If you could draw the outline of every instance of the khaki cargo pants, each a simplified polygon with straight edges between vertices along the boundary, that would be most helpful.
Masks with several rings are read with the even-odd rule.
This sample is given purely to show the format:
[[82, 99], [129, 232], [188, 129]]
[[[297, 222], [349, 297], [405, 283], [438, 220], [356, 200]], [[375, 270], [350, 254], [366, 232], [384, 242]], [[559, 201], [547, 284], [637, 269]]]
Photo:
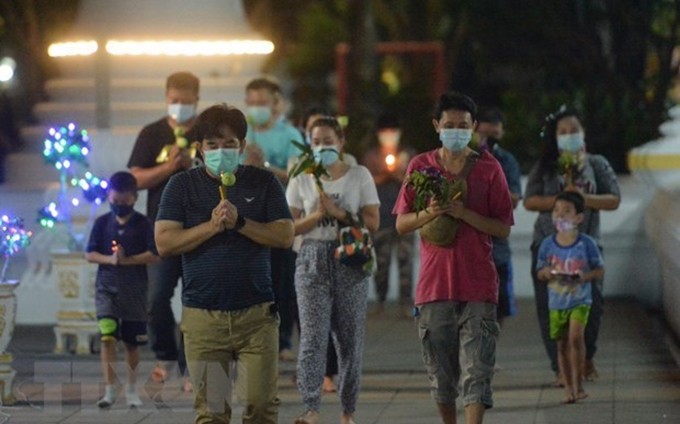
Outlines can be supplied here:
[[[239, 401], [243, 403], [243, 423], [272, 424], [277, 423], [279, 399], [277, 398], [278, 358], [278, 314], [271, 310], [271, 303], [263, 303], [242, 310], [234, 311], [215, 311], [187, 307], [183, 308], [181, 329], [184, 335], [187, 364], [194, 389], [194, 407], [197, 411], [196, 424], [220, 423], [225, 424], [230, 422], [232, 409], [230, 404], [232, 381], [236, 377], [236, 391]], [[232, 374], [236, 363], [236, 376]]]

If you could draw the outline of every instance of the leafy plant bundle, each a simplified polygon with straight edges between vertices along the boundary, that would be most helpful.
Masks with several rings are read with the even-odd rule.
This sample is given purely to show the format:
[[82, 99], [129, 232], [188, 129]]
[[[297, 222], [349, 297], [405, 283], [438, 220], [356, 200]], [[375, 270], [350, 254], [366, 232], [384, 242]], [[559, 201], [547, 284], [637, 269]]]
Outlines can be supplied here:
[[584, 167], [585, 156], [582, 152], [574, 153], [562, 151], [557, 161], [558, 172], [564, 177], [566, 186], [573, 186], [579, 178]]
[[452, 181], [449, 181], [443, 173], [438, 169], [434, 167], [428, 167], [415, 170], [407, 177], [405, 184], [413, 190], [415, 194], [414, 203], [415, 212], [418, 213], [426, 209], [432, 199], [437, 201], [441, 205], [445, 205], [449, 203], [458, 195], [459, 189], [459, 185]]
[[313, 175], [319, 193], [323, 193], [323, 187], [320, 178], [323, 176], [329, 176], [325, 168], [319, 163], [315, 159], [311, 146], [306, 144], [291, 140], [294, 146], [300, 150], [301, 152], [295, 165], [289, 170], [289, 178], [293, 178], [302, 173], [311, 174]]

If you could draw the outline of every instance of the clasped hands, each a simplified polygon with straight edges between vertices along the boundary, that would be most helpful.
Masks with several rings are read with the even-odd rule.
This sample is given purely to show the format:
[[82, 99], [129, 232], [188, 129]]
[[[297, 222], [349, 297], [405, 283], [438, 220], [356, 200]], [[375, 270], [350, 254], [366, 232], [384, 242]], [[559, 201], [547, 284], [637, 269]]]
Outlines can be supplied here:
[[465, 213], [466, 209], [462, 201], [456, 200], [451, 200], [448, 204], [444, 205], [440, 204], [437, 200], [433, 199], [429, 203], [428, 207], [426, 210], [427, 212], [436, 216], [448, 215], [454, 218], [461, 219]]
[[185, 170], [190, 168], [192, 163], [192, 159], [188, 149], [184, 148], [180, 148], [178, 145], [174, 144], [170, 149], [167, 162], [171, 168], [171, 169], [175, 171], [180, 170]]
[[325, 194], [326, 193], [321, 193], [317, 207], [316, 214], [318, 214], [318, 218], [320, 219], [324, 217], [331, 217], [335, 218], [339, 220], [343, 220], [347, 214], [346, 210], [336, 205], [333, 199]]
[[234, 228], [238, 217], [238, 211], [235, 205], [227, 200], [221, 200], [213, 210], [211, 215], [210, 224], [217, 234], [218, 233]]
[[110, 264], [115, 266], [120, 265], [124, 265], [127, 258], [124, 247], [121, 245], [117, 244], [117, 242], [113, 241], [112, 250], [113, 253], [109, 256], [110, 260]]

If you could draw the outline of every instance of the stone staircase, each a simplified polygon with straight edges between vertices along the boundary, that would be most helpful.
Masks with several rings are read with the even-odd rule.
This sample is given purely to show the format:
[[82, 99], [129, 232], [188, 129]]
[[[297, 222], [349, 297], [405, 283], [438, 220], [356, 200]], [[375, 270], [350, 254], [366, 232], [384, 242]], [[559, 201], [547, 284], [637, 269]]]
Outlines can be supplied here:
[[[57, 193], [55, 187], [59, 180], [59, 173], [50, 165], [45, 163], [42, 156], [43, 142], [50, 127], [61, 127], [72, 121], [89, 132], [93, 149], [89, 157], [90, 169], [94, 174], [105, 177], [118, 170], [125, 169], [129, 155], [137, 135], [143, 126], [164, 116], [165, 105], [164, 100], [165, 74], [152, 78], [113, 78], [111, 84], [111, 129], [97, 129], [94, 96], [94, 78], [66, 76], [48, 81], [46, 88], [50, 101], [35, 105], [34, 112], [40, 124], [22, 128], [21, 133], [25, 143], [23, 150], [10, 154], [6, 160], [6, 183], [0, 186], [0, 205], [5, 213], [23, 217], [29, 225], [38, 209], [56, 198], [50, 196]], [[225, 102], [243, 108], [244, 88], [248, 81], [259, 73], [253, 72], [248, 75], [237, 75], [229, 78], [204, 76], [206, 70], [195, 69], [185, 65], [182, 69], [188, 69], [201, 77], [201, 98], [198, 109], [217, 103]], [[138, 209], [145, 210], [144, 204], [139, 204]]]

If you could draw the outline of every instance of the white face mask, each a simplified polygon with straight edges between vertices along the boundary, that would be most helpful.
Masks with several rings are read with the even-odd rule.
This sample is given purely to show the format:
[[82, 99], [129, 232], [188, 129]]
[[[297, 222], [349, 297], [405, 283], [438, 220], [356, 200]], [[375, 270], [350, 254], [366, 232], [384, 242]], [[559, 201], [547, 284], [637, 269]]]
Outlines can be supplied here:
[[175, 103], [168, 105], [168, 115], [179, 124], [183, 123], [189, 120], [195, 116], [196, 106], [195, 104], [190, 104]]
[[568, 232], [573, 230], [577, 227], [574, 223], [563, 218], [553, 218], [553, 223], [557, 232]]
[[325, 145], [313, 146], [312, 150], [314, 154], [314, 158], [325, 167], [327, 167], [335, 163], [339, 158], [339, 150], [337, 146], [333, 145], [323, 146]]
[[559, 151], [564, 151], [572, 153], [577, 153], [585, 146], [584, 135], [583, 131], [578, 133], [557, 135], [557, 143]]
[[459, 129], [441, 128], [439, 134], [442, 145], [451, 152], [460, 152], [468, 145], [472, 137], [472, 129]]

